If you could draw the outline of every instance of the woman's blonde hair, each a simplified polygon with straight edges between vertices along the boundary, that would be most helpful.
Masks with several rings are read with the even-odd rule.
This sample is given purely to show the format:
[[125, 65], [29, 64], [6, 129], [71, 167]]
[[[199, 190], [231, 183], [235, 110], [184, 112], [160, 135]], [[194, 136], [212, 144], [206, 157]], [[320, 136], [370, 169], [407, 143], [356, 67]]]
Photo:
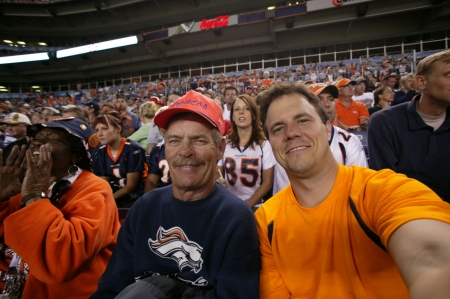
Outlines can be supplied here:
[[141, 117], [145, 117], [149, 119], [150, 119], [154, 118], [157, 108], [156, 104], [153, 102], [144, 102], [139, 108], [139, 114]]

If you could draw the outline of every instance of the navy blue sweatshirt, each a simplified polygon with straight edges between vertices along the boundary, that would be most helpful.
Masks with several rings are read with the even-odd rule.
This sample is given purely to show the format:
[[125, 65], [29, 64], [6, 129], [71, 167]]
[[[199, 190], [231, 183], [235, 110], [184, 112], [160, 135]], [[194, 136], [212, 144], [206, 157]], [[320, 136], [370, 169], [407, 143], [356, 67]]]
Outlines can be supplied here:
[[214, 191], [204, 199], [187, 202], [175, 198], [172, 194], [172, 186], [156, 189], [142, 196], [133, 206], [126, 218], [120, 231], [117, 244], [107, 268], [100, 281], [98, 289], [90, 298], [113, 298], [127, 286], [135, 282], [135, 279], [150, 271], [160, 275], [169, 275], [194, 285], [214, 288], [214, 298], [259, 298], [259, 278], [260, 262], [257, 231], [254, 216], [248, 205], [221, 185], [216, 183]]

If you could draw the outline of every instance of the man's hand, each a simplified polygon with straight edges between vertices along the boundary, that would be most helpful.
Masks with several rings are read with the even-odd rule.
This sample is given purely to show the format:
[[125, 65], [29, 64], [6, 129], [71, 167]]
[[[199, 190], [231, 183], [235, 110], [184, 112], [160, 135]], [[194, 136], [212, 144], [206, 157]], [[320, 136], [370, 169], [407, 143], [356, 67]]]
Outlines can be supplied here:
[[31, 150], [26, 150], [27, 169], [25, 177], [22, 186], [22, 194], [24, 197], [31, 193], [39, 194], [46, 191], [52, 182], [50, 180], [50, 175], [52, 167], [52, 160], [51, 153], [47, 145], [42, 145], [40, 148], [39, 159], [36, 164], [33, 160]]
[[360, 127], [362, 130], [366, 130], [367, 129], [368, 119], [369, 118], [361, 117], [360, 120]]
[[3, 153], [0, 149], [0, 201], [5, 201], [17, 194], [20, 193], [22, 184], [21, 182], [25, 174], [24, 161], [26, 150], [26, 145], [22, 145], [19, 152], [19, 148], [16, 144], [13, 148], [9, 156], [6, 160], [3, 166]]
[[361, 127], [359, 126], [348, 126], [346, 130], [349, 131], [360, 131], [361, 129]]

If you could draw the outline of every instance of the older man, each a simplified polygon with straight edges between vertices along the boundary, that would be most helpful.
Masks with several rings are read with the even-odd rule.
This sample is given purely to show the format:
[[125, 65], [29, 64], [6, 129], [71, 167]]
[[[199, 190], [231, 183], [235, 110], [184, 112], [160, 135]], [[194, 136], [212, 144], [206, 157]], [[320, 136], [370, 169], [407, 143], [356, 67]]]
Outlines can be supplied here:
[[[138, 298], [142, 286], [150, 283], [153, 287], [162, 280], [171, 280], [170, 284], [181, 285], [191, 291], [194, 286], [200, 292], [210, 293], [211, 298], [258, 298], [259, 272], [259, 257], [256, 225], [250, 208], [241, 200], [215, 181], [216, 163], [222, 157], [225, 147], [225, 141], [222, 137], [225, 129], [221, 108], [217, 103], [194, 91], [189, 91], [186, 95], [180, 98], [155, 117], [154, 121], [156, 125], [166, 130], [164, 136], [166, 158], [171, 171], [172, 185], [154, 190], [146, 194], [134, 204], [123, 225], [110, 263], [99, 284], [99, 289], [91, 298], [113, 298], [123, 290], [120, 298]], [[167, 295], [168, 291], [159, 289]], [[141, 279], [135, 284], [136, 279]]]
[[388, 168], [416, 179], [428, 186], [446, 201], [450, 203], [450, 155], [448, 151], [450, 145], [450, 51], [447, 50], [425, 58], [418, 65], [416, 75], [416, 85], [422, 94], [411, 101], [377, 112], [371, 119], [368, 134], [370, 167], [376, 170]]
[[347, 167], [337, 163], [328, 145], [328, 139], [331, 129], [326, 113], [316, 96], [304, 86], [281, 83], [273, 86], [262, 95], [261, 104], [262, 123], [277, 160], [285, 169], [292, 185], [282, 190], [263, 205], [256, 213], [260, 241], [261, 267], [260, 298], [425, 298], [448, 298], [450, 287], [448, 280], [450, 273], [450, 206], [439, 198], [429, 188], [417, 181], [389, 170], [375, 171], [357, 166]]
[[336, 110], [338, 118], [338, 122], [340, 127], [345, 130], [356, 130], [365, 129], [368, 121], [369, 115], [366, 105], [360, 102], [353, 100], [354, 92], [356, 82], [345, 78], [337, 82], [336, 86], [339, 91], [339, 98], [336, 103]]
[[1, 120], [0, 124], [6, 124], [6, 131], [11, 137], [15, 138], [15, 141], [7, 145], [3, 152], [3, 162], [5, 162], [11, 152], [12, 148], [16, 145], [20, 146], [24, 145], [28, 146], [29, 143], [26, 137], [27, 127], [31, 124], [30, 120], [26, 115], [19, 113], [10, 113], [2, 122]]

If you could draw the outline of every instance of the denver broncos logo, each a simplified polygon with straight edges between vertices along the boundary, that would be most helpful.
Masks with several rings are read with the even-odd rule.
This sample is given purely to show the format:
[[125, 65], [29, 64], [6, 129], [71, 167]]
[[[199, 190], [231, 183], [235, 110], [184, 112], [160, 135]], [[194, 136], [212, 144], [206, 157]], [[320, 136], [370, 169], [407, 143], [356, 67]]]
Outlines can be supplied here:
[[160, 226], [156, 236], [156, 240], [149, 239], [148, 242], [150, 248], [152, 252], [163, 258], [169, 258], [176, 261], [180, 270], [181, 271], [185, 266], [192, 268], [195, 273], [197, 273], [201, 270], [203, 261], [201, 255], [203, 248], [196, 243], [188, 239], [183, 230], [179, 227], [174, 227], [166, 230]]

